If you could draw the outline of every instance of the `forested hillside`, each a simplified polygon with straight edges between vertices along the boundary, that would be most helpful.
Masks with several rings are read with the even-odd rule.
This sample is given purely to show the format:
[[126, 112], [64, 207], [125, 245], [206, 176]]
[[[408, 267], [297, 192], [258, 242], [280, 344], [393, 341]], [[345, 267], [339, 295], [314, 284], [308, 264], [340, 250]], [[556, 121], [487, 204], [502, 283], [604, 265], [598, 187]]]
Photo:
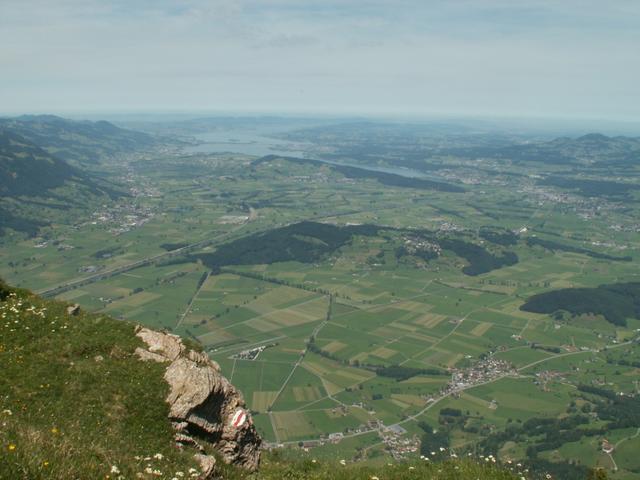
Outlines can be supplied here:
[[96, 163], [107, 157], [120, 153], [129, 152], [151, 147], [156, 144], [156, 140], [150, 135], [120, 128], [106, 121], [75, 121], [51, 115], [25, 115], [20, 117], [0, 119], [0, 128], [19, 135], [34, 144], [64, 160], [82, 163]]

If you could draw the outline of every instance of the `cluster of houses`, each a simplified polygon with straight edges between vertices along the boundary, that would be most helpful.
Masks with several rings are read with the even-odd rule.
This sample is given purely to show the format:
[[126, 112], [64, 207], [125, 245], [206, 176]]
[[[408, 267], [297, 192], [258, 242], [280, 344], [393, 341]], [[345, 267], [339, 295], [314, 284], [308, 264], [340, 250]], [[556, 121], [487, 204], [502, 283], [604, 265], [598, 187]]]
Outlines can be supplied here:
[[453, 369], [452, 378], [445, 388], [443, 394], [460, 391], [475, 385], [481, 384], [502, 377], [509, 375], [517, 375], [517, 371], [512, 364], [504, 360], [497, 359], [493, 357], [488, 357], [483, 360], [481, 360], [469, 368], [459, 369]]
[[253, 348], [241, 351], [229, 357], [233, 359], [245, 360], [249, 360], [251, 361], [257, 359], [260, 353], [261, 353], [266, 349], [274, 346], [278, 344], [269, 344], [267, 345], [263, 345]]
[[75, 227], [81, 227], [87, 225], [104, 225], [109, 227], [108, 231], [114, 235], [119, 235], [142, 226], [151, 220], [155, 215], [152, 208], [147, 206], [137, 205], [133, 203], [123, 203], [109, 206], [103, 205], [101, 209], [92, 213], [90, 220]]
[[404, 245], [406, 250], [410, 254], [414, 254], [418, 252], [431, 252], [438, 256], [441, 254], [442, 250], [439, 244], [430, 241], [419, 237], [409, 236], [403, 236]]
[[420, 440], [418, 436], [406, 436], [406, 430], [399, 425], [393, 425], [388, 427], [383, 426], [378, 430], [380, 437], [385, 445], [386, 449], [395, 460], [401, 460], [420, 451]]
[[439, 231], [444, 232], [448, 232], [463, 231], [464, 227], [461, 226], [451, 222], [443, 222], [438, 228]]

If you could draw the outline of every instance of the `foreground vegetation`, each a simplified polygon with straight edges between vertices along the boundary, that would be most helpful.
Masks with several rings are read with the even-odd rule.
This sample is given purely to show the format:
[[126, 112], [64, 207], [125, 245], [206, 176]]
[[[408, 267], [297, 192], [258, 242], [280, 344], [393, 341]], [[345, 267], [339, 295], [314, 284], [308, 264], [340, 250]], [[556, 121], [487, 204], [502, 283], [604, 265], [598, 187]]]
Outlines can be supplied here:
[[313, 480], [446, 480], [519, 480], [523, 478], [533, 478], [523, 466], [509, 465], [496, 466], [491, 460], [461, 460], [455, 459], [435, 463], [424, 459], [418, 461], [397, 463], [391, 463], [379, 466], [371, 466], [347, 463], [338, 461], [334, 462], [318, 461], [310, 458], [302, 460], [284, 459], [277, 455], [268, 457], [257, 474], [249, 474], [233, 469], [228, 469], [223, 473], [222, 478], [230, 480], [278, 480], [282, 479]]
[[[164, 366], [139, 361], [132, 352], [141, 343], [133, 334], [133, 325], [97, 315], [69, 313], [65, 304], [41, 299], [23, 290], [15, 290], [0, 281], [0, 360], [4, 372], [0, 380], [0, 479], [143, 478], [192, 478], [200, 475], [190, 450], [176, 449], [164, 399], [168, 388], [162, 377]], [[378, 467], [349, 465], [345, 462], [320, 462], [310, 458], [302, 461], [276, 454], [268, 455], [260, 471], [252, 474], [229, 466], [220, 465], [220, 477], [230, 479], [399, 479], [517, 479], [528, 473], [524, 466], [512, 464], [497, 468], [493, 456], [483, 462], [433, 459]]]
[[68, 316], [65, 304], [42, 300], [23, 291], [11, 289], [0, 283], [0, 363], [2, 367], [0, 378], [0, 479], [26, 479], [115, 478], [134, 478], [139, 474], [144, 478], [156, 478], [155, 472], [162, 472], [162, 478], [171, 478], [176, 471], [186, 472], [197, 467], [191, 452], [178, 450], [173, 445], [173, 431], [167, 418], [168, 408], [164, 401], [168, 388], [163, 379], [164, 367], [158, 364], [139, 362], [132, 352], [141, 343], [133, 334], [133, 325], [97, 315]]

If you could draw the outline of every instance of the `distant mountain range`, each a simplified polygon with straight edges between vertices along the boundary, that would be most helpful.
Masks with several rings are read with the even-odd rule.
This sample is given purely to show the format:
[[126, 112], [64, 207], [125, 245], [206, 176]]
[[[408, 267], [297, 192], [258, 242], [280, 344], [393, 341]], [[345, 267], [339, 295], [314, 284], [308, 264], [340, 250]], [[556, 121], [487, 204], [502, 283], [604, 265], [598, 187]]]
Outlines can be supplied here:
[[98, 163], [102, 160], [114, 155], [154, 147], [158, 142], [156, 138], [148, 134], [120, 128], [106, 121], [75, 121], [51, 115], [25, 115], [18, 117], [0, 119], [0, 131], [7, 131], [21, 136], [26, 140], [65, 161], [81, 163]]
[[[123, 129], [105, 121], [94, 122], [69, 120], [49, 115], [42, 115], [0, 119], [0, 210], [0, 234], [8, 228], [33, 234], [47, 222], [43, 221], [47, 216], [43, 209], [53, 208], [52, 199], [56, 200], [55, 209], [67, 209], [72, 205], [84, 202], [89, 198], [104, 196], [113, 198], [124, 194], [91, 174], [84, 167], [104, 160], [115, 155], [153, 147], [159, 142], [154, 137], [146, 134]], [[33, 212], [27, 214], [28, 206], [40, 205], [37, 219]], [[64, 186], [72, 187], [65, 191]]]
[[279, 135], [284, 139], [315, 143], [324, 147], [320, 154], [325, 158], [342, 159], [372, 164], [382, 163], [424, 170], [434, 169], [434, 163], [425, 164], [425, 159], [437, 159], [441, 157], [454, 157], [474, 159], [485, 158], [517, 162], [535, 162], [553, 164], [614, 164], [623, 165], [640, 159], [640, 137], [608, 136], [598, 133], [592, 133], [575, 138], [562, 137], [551, 140], [532, 139], [522, 135], [481, 131], [455, 125], [358, 122], [351, 122], [334, 125], [302, 128]]
[[640, 158], [640, 138], [618, 136], [610, 137], [597, 133], [592, 133], [576, 138], [561, 137], [547, 142], [541, 142], [491, 147], [493, 146], [452, 149], [447, 149], [444, 153], [462, 157], [481, 158], [491, 158], [509, 160], [516, 162], [537, 162], [555, 164], [571, 164], [575, 163], [590, 164], [606, 163], [611, 164], [623, 164], [637, 162]]
[[87, 180], [86, 174], [28, 140], [12, 131], [0, 129], [0, 196], [38, 196], [50, 190], [61, 186], [67, 181], [74, 180], [83, 182]]

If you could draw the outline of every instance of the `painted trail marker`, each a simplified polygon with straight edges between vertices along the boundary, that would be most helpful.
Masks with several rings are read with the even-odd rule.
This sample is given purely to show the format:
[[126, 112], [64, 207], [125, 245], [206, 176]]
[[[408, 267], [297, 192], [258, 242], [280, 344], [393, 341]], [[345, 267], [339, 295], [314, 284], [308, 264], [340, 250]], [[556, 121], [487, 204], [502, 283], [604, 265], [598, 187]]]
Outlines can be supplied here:
[[247, 417], [247, 414], [245, 410], [240, 408], [240, 409], [236, 410], [231, 420], [231, 424], [234, 428], [238, 428], [242, 426], [246, 421]]

